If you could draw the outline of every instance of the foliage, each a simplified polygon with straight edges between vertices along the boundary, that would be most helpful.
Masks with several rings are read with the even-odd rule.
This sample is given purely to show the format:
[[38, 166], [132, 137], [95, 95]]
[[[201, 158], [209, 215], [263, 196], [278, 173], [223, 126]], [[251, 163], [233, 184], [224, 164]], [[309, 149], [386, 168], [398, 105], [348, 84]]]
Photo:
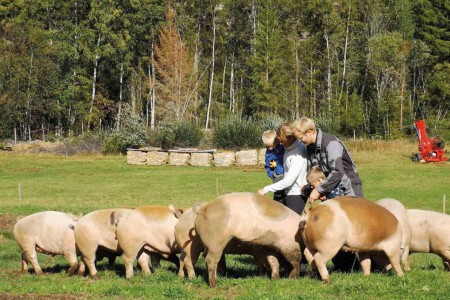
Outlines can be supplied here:
[[[216, 124], [230, 115], [241, 119], [275, 115], [289, 121], [300, 116], [308, 116], [329, 127], [335, 134], [390, 138], [404, 137], [403, 128], [419, 118], [431, 119], [437, 126], [449, 123], [447, 80], [449, 57], [448, 0], [350, 1], [343, 0], [293, 1], [284, 0], [142, 1], [121, 0], [53, 1], [2, 1], [0, 7], [0, 138], [27, 140], [51, 138], [56, 140], [85, 134], [89, 130], [111, 132], [119, 128], [120, 103], [130, 103], [133, 112], [153, 128], [161, 122], [177, 122], [188, 120], [197, 124]], [[114, 136], [109, 140], [111, 145], [128, 144], [121, 137]], [[439, 131], [446, 132], [446, 124]], [[111, 146], [115, 150], [123, 146]]]
[[186, 118], [186, 114], [192, 104], [191, 97], [196, 78], [193, 63], [194, 63], [188, 48], [174, 23], [175, 13], [173, 9], [169, 8], [166, 13], [167, 24], [162, 27], [158, 39], [158, 43], [155, 48], [156, 58], [155, 64], [158, 77], [157, 94], [158, 92], [160, 104], [159, 113], [161, 120], [166, 122], [171, 121], [180, 122]]
[[136, 116], [132, 113], [131, 108], [128, 104], [124, 104], [122, 110], [120, 125], [119, 129], [110, 133], [106, 136], [103, 148], [103, 153], [125, 153], [128, 148], [139, 148], [147, 144], [147, 135], [146, 128], [143, 124], [142, 120]]
[[163, 149], [168, 149], [174, 147], [194, 147], [199, 146], [200, 142], [203, 137], [203, 133], [200, 128], [194, 124], [189, 122], [180, 122], [178, 123], [161, 123], [151, 134], [151, 140], [150, 144], [159, 147]]
[[241, 119], [234, 117], [229, 117], [217, 124], [213, 131], [213, 142], [216, 147], [227, 149], [256, 148], [261, 147], [261, 137], [263, 130], [256, 120], [252, 118], [247, 118]]
[[65, 140], [64, 145], [63, 153], [67, 155], [81, 154], [94, 153], [98, 153], [102, 150], [105, 140], [105, 136], [102, 132], [98, 133], [94, 132], [90, 132], [85, 134]]

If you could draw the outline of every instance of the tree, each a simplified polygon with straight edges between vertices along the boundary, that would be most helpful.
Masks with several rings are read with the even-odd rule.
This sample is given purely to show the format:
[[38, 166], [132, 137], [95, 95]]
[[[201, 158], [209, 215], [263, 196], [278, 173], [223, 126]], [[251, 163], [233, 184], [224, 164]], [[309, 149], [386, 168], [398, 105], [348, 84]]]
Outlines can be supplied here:
[[287, 107], [294, 104], [290, 100], [292, 95], [290, 88], [291, 86], [287, 70], [289, 70], [289, 62], [285, 59], [289, 56], [287, 40], [284, 37], [280, 24], [279, 15], [280, 10], [276, 1], [268, 0], [263, 0], [258, 3], [257, 10], [257, 23], [255, 41], [255, 50], [250, 60], [251, 76], [251, 94], [253, 94], [253, 100], [252, 107], [254, 115], [275, 114], [284, 114]]
[[160, 119], [164, 121], [171, 121], [175, 120], [179, 122], [184, 120], [187, 109], [184, 104], [188, 102], [192, 96], [193, 83], [195, 82], [195, 77], [193, 65], [193, 61], [190, 55], [189, 50], [179, 33], [174, 23], [175, 12], [171, 9], [166, 12], [167, 24], [161, 28], [159, 35], [159, 41], [155, 48], [156, 59], [155, 64], [158, 77], [158, 81], [157, 85], [158, 93], [159, 111]]

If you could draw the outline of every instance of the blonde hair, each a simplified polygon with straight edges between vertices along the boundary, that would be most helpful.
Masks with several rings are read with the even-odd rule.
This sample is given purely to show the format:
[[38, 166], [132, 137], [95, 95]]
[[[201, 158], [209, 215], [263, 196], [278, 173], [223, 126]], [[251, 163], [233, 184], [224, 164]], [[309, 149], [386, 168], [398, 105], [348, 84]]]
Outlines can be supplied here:
[[316, 126], [313, 120], [306, 117], [300, 117], [291, 123], [291, 126], [293, 130], [301, 132], [303, 134], [308, 131], [314, 131], [316, 130]]
[[274, 145], [277, 134], [275, 130], [267, 130], [263, 132], [262, 136], [262, 140], [265, 147], [270, 147]]
[[307, 174], [306, 179], [309, 184], [315, 184], [318, 180], [323, 179], [325, 179], [325, 175], [322, 170], [318, 167], [314, 167], [310, 169]]

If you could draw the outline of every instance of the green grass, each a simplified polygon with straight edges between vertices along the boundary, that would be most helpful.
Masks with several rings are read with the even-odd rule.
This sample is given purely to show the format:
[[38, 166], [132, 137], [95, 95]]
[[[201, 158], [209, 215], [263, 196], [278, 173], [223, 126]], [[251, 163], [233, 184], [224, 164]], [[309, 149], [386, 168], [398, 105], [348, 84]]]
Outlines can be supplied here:
[[[227, 256], [228, 273], [227, 277], [219, 277], [217, 287], [212, 289], [207, 286], [204, 262], [201, 258], [197, 265], [199, 275], [192, 281], [178, 277], [173, 263], [165, 262], [149, 277], [137, 272], [131, 280], [125, 280], [122, 259], [118, 258], [115, 270], [106, 270], [106, 260], [99, 264], [100, 281], [93, 281], [86, 277], [67, 277], [65, 271], [68, 266], [63, 257], [55, 257], [39, 254], [40, 266], [50, 274], [40, 277], [31, 274], [20, 276], [20, 252], [12, 234], [12, 227], [16, 217], [44, 210], [58, 210], [79, 214], [102, 208], [119, 207], [133, 207], [145, 204], [173, 204], [180, 207], [188, 207], [198, 202], [212, 199], [218, 194], [240, 191], [256, 191], [270, 182], [262, 167], [231, 168], [158, 166], [128, 166], [124, 156], [108, 156], [70, 157], [43, 155], [21, 155], [3, 152], [0, 157], [0, 298], [11, 298], [20, 296], [25, 298], [76, 299], [125, 299], [130, 298], [153, 299], [372, 299], [447, 299], [450, 288], [450, 273], [444, 271], [439, 257], [431, 254], [414, 254], [410, 256], [412, 269], [404, 278], [396, 278], [393, 273], [376, 273], [364, 278], [360, 272], [351, 274], [331, 273], [332, 285], [325, 285], [315, 278], [304, 277], [294, 280], [285, 278], [275, 281], [259, 275], [251, 256]], [[374, 201], [386, 197], [398, 199], [408, 208], [417, 208], [442, 211], [442, 201], [444, 193], [450, 199], [450, 164], [418, 164], [410, 162], [409, 155], [416, 149], [415, 145], [400, 143], [373, 143], [359, 144], [348, 142], [363, 181], [366, 198]], [[19, 183], [23, 194], [19, 200]]]

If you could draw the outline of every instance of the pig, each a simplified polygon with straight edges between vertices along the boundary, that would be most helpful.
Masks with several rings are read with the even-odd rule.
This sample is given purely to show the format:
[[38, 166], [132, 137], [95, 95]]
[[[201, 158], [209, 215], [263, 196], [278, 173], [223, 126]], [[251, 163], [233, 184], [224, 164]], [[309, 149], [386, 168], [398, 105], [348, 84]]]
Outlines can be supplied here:
[[302, 243], [298, 228], [300, 221], [300, 215], [276, 201], [270, 200], [258, 194], [246, 192], [231, 193], [220, 196], [208, 203], [199, 211], [195, 221], [195, 229], [204, 247], [206, 254], [205, 260], [208, 271], [208, 283], [210, 287], [216, 286], [216, 277], [217, 265], [229, 241], [233, 239], [256, 246], [267, 247], [283, 256], [292, 267], [289, 277], [294, 279], [299, 275]]
[[[124, 259], [124, 263], [126, 271], [126, 278], [129, 279], [133, 276], [133, 263], [138, 255], [155, 253], [163, 258], [174, 262], [178, 268], [179, 263], [178, 258], [175, 254], [180, 253], [180, 249], [175, 240], [175, 226], [178, 221], [177, 217], [170, 210], [167, 206], [142, 206], [133, 210], [123, 217], [118, 224], [116, 232], [119, 246], [123, 251]], [[152, 273], [147, 270], [143, 273], [148, 274]], [[181, 214], [182, 209], [179, 210]]]
[[310, 210], [302, 219], [300, 228], [306, 248], [304, 254], [314, 270], [318, 269], [323, 283], [330, 283], [329, 273], [325, 264], [337, 254], [339, 250], [358, 252], [360, 262], [364, 275], [369, 275], [371, 266], [370, 252], [384, 252], [398, 276], [404, 276], [400, 264], [402, 237], [402, 229], [399, 222], [395, 216], [385, 208], [363, 198], [344, 196], [331, 199]]
[[77, 219], [74, 215], [67, 213], [56, 211], [44, 211], [29, 215], [19, 220], [15, 225], [13, 230], [14, 236], [22, 251], [22, 264], [21, 271], [23, 275], [28, 269], [28, 261], [31, 263], [37, 275], [42, 275], [43, 272], [37, 260], [37, 251], [51, 255], [64, 255], [70, 266], [67, 274], [72, 275], [78, 268], [77, 254], [74, 233], [74, 229]]
[[410, 253], [433, 253], [441, 257], [445, 271], [450, 271], [450, 216], [446, 214], [427, 210], [413, 209], [408, 209], [407, 211], [412, 233], [412, 237], [410, 247]]
[[[405, 208], [402, 203], [395, 199], [389, 198], [383, 198], [375, 202], [377, 204], [384, 207], [392, 213], [398, 220], [402, 229], [402, 243], [401, 247], [402, 251], [401, 256], [401, 262], [403, 266], [404, 271], [410, 271], [409, 256], [411, 239], [412, 235], [408, 217], [407, 212]], [[371, 257], [375, 265], [381, 268], [385, 268], [388, 270], [392, 267], [387, 262], [385, 258], [378, 255], [374, 255], [374, 257]]]
[[[95, 262], [104, 256], [109, 257], [111, 265], [115, 257], [121, 255], [122, 251], [119, 247], [116, 235], [116, 227], [119, 221], [123, 216], [132, 211], [132, 209], [122, 208], [117, 208], [113, 209], [103, 209], [94, 211], [87, 214], [78, 220], [74, 231], [77, 247], [81, 254], [82, 260], [89, 270], [90, 276], [93, 280], [98, 280], [99, 276], [95, 264]], [[144, 253], [138, 260], [143, 272], [150, 272], [148, 261], [148, 256]], [[84, 266], [80, 266], [78, 273], [81, 277], [85, 270]]]
[[[175, 240], [181, 249], [180, 264], [178, 275], [183, 278], [186, 272], [189, 279], [193, 279], [195, 276], [195, 271], [194, 267], [198, 259], [200, 254], [203, 250], [203, 246], [199, 238], [196, 233], [194, 226], [197, 213], [206, 203], [201, 203], [187, 209], [180, 217], [175, 211], [172, 205], [168, 207], [179, 219], [175, 227]], [[279, 278], [279, 268], [278, 261], [272, 257], [267, 258], [266, 249], [246, 243], [242, 243], [235, 239], [232, 239], [227, 245], [224, 250], [224, 254], [249, 254], [253, 255], [258, 264], [258, 268], [261, 275], [264, 271], [264, 267], [272, 271], [272, 278]], [[225, 260], [223, 256], [219, 262], [219, 266], [221, 274], [225, 273]]]

